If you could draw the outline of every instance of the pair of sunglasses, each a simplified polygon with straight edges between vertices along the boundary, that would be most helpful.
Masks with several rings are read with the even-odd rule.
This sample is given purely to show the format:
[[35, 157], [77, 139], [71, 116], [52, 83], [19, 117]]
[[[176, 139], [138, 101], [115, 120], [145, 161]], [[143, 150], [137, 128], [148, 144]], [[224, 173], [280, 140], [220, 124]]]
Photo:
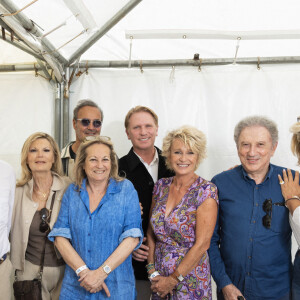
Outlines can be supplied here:
[[85, 118], [81, 119], [77, 119], [77, 121], [80, 121], [82, 125], [82, 126], [87, 127], [89, 126], [92, 121], [93, 126], [96, 128], [100, 128], [102, 124], [102, 121], [98, 119], [92, 120]]
[[50, 212], [49, 211], [47, 208], [43, 208], [40, 210], [41, 222], [39, 228], [40, 232], [44, 233], [50, 230], [49, 221]]
[[279, 202], [277, 203], [272, 203], [272, 199], [266, 199], [263, 204], [263, 209], [266, 214], [262, 219], [263, 225], [264, 226], [268, 229], [272, 228], [271, 227], [272, 217], [272, 206], [275, 205], [280, 206], [284, 206], [284, 203]]

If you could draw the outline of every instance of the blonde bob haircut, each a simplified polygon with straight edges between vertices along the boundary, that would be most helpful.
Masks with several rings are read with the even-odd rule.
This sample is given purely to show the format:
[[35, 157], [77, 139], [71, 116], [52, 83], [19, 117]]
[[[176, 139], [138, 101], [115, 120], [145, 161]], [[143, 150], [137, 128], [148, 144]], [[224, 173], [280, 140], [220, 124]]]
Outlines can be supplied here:
[[59, 148], [57, 144], [53, 138], [49, 135], [46, 133], [40, 132], [36, 132], [28, 137], [25, 142], [22, 148], [21, 155], [21, 177], [19, 181], [17, 183], [17, 187], [19, 187], [23, 186], [32, 179], [32, 173], [27, 163], [27, 161], [29, 150], [33, 142], [39, 139], [46, 139], [50, 144], [53, 151], [54, 157], [54, 162], [51, 168], [51, 170], [61, 176], [63, 175], [62, 170], [62, 166]]
[[293, 134], [291, 142], [291, 150], [293, 154], [297, 157], [298, 161], [298, 165], [300, 165], [300, 116], [298, 119], [298, 122], [294, 124], [290, 127], [290, 132], [294, 133]]
[[125, 129], [128, 129], [130, 119], [133, 114], [140, 112], [144, 112], [148, 113], [153, 117], [155, 125], [158, 127], [158, 117], [155, 112], [151, 109], [145, 106], [136, 106], [129, 110], [125, 118], [125, 123], [124, 121]]
[[84, 169], [84, 165], [87, 157], [87, 149], [93, 145], [97, 144], [102, 145], [100, 144], [107, 146], [110, 150], [111, 170], [108, 178], [113, 178], [117, 181], [123, 180], [123, 178], [119, 177], [118, 172], [118, 162], [116, 154], [114, 150], [113, 145], [109, 137], [97, 136], [89, 136], [82, 142], [77, 151], [74, 169], [75, 175], [75, 182], [76, 186], [80, 189], [84, 178], [88, 178]]
[[185, 146], [189, 147], [198, 157], [197, 158], [195, 169], [195, 171], [206, 156], [206, 139], [205, 134], [201, 131], [194, 127], [185, 125], [168, 133], [166, 137], [163, 139], [162, 154], [166, 159], [166, 165], [168, 169], [173, 170], [170, 163], [170, 158], [172, 145], [174, 140], [177, 139], [181, 140]]

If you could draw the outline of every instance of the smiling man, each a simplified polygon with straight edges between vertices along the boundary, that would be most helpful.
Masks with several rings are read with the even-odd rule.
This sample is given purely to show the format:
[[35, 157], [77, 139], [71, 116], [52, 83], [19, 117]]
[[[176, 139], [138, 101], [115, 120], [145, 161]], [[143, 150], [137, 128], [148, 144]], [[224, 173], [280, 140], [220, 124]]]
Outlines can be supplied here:
[[241, 165], [231, 170], [222, 173], [214, 177], [212, 181], [217, 185], [219, 193], [219, 214], [209, 252], [212, 274], [217, 286], [218, 299], [236, 300], [238, 296], [242, 296], [249, 300], [285, 300], [290, 299], [291, 263], [291, 230], [289, 225], [288, 212], [285, 206], [277, 176], [282, 173], [283, 168], [270, 164], [270, 160], [276, 149], [278, 141], [278, 132], [276, 124], [267, 118], [259, 116], [252, 116], [241, 120], [235, 127], [234, 136]]
[[[132, 143], [132, 147], [128, 154], [120, 159], [119, 164], [119, 171], [120, 175], [125, 177], [131, 181], [138, 193], [139, 200], [143, 207], [143, 219], [142, 224], [144, 233], [148, 232], [147, 231], [154, 184], [158, 179], [165, 177], [169, 177], [174, 174], [165, 167], [165, 159], [161, 156], [161, 152], [158, 148], [154, 146], [155, 141], [158, 131], [158, 118], [154, 111], [147, 107], [143, 106], [136, 106], [127, 113], [125, 120], [125, 126], [127, 137]], [[145, 266], [149, 248], [145, 245], [146, 239], [145, 237], [144, 242], [138, 250], [133, 252], [133, 265], [136, 279], [137, 299], [149, 299], [151, 294], [150, 283]]]
[[90, 100], [80, 100], [74, 109], [73, 114], [73, 127], [75, 131], [76, 137], [76, 141], [71, 142], [62, 150], [61, 154], [64, 173], [65, 175], [70, 177], [70, 179], [74, 180], [73, 168], [77, 150], [81, 142], [88, 136], [96, 136], [100, 135], [103, 118], [103, 112], [99, 106], [94, 102]]

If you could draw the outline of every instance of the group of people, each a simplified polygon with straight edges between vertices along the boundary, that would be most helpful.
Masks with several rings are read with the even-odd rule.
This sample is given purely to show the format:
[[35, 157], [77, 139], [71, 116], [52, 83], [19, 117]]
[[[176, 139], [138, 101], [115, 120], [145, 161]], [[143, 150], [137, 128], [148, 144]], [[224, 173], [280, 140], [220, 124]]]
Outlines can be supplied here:
[[[276, 124], [270, 119], [259, 116], [246, 117], [235, 126], [234, 138], [241, 164], [217, 175], [210, 182], [194, 173], [206, 155], [206, 139], [204, 133], [192, 126], [183, 126], [168, 133], [163, 141], [162, 151], [154, 145], [158, 131], [158, 118], [154, 111], [144, 106], [136, 106], [127, 113], [125, 120], [125, 131], [133, 146], [127, 155], [118, 159], [110, 137], [100, 136], [103, 119], [103, 112], [96, 103], [90, 100], [78, 101], [73, 113], [73, 127], [77, 138], [60, 152], [53, 138], [45, 133], [34, 133], [24, 143], [21, 154], [21, 176], [15, 185], [14, 171], [7, 163], [0, 161], [0, 196], [1, 210], [0, 233], [0, 299], [11, 299], [12, 273], [16, 280], [31, 280], [41, 274], [43, 299], [129, 299], [212, 299], [211, 273], [216, 283], [218, 299], [277, 300], [300, 299], [300, 251], [297, 252], [293, 267], [291, 257], [291, 230], [300, 246], [300, 195], [299, 174], [270, 163], [278, 143], [278, 132]], [[300, 121], [293, 126], [292, 150], [300, 162]]]

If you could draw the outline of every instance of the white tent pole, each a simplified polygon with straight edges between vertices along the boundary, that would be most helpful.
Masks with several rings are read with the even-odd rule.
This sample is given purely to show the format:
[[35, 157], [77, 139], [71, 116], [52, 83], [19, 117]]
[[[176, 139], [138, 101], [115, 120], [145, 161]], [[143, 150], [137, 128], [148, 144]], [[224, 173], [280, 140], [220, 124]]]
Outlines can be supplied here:
[[63, 114], [62, 131], [62, 147], [65, 147], [69, 140], [69, 97], [68, 82], [70, 74], [70, 72], [69, 68], [66, 68], [65, 71], [66, 77], [65, 75], [65, 80], [62, 84], [63, 89], [62, 90], [62, 110]]
[[55, 92], [55, 104], [54, 127], [54, 138], [56, 141], [60, 149], [62, 147], [61, 134], [61, 116], [62, 118], [61, 109], [61, 84], [57, 83], [56, 85]]
[[69, 60], [69, 65], [71, 64], [95, 43], [107, 32], [116, 24], [127, 14], [138, 4], [143, 0], [131, 0], [107, 22], [88, 39], [85, 43], [72, 54]]
[[[37, 37], [42, 37], [43, 34], [37, 26], [22, 12], [21, 12], [14, 16], [21, 24], [26, 30]], [[47, 52], [52, 54], [61, 64], [66, 65], [68, 62], [59, 52], [55, 51], [55, 47], [45, 38], [44, 37], [41, 41], [42, 45], [46, 48]], [[0, 0], [0, 4], [11, 13], [18, 11], [18, 9], [12, 1], [8, 0]], [[13, 18], [10, 16], [8, 17], [3, 17], [6, 18]]]
[[[142, 60], [143, 67], [148, 67], [181, 66], [199, 66], [199, 60], [189, 59], [177, 59], [172, 60]], [[93, 60], [89, 61], [81, 61], [78, 66], [80, 68], [85, 68], [87, 64], [91, 68], [128, 68], [128, 61], [98, 61]], [[259, 59], [261, 64], [271, 64], [294, 63], [300, 63], [300, 56], [292, 56], [288, 57], [260, 57]], [[232, 58], [201, 58], [201, 66], [225, 65], [232, 64], [234, 59]], [[255, 57], [246, 57], [242, 58], [236, 58], [236, 64], [257, 64], [259, 58]], [[131, 67], [140, 68], [140, 60], [131, 60]]]

